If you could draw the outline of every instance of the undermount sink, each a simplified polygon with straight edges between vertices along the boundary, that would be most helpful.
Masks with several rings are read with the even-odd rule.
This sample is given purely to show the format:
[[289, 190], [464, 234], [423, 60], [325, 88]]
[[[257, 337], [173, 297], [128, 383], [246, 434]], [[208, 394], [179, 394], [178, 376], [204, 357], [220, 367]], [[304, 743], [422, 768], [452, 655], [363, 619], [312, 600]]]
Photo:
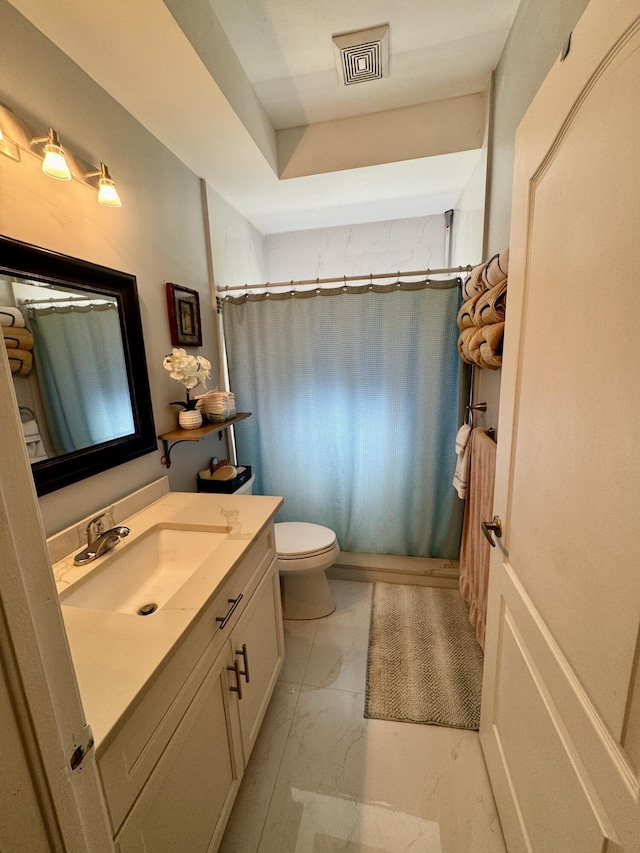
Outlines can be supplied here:
[[96, 560], [94, 568], [60, 595], [61, 604], [78, 608], [146, 615], [162, 608], [183, 585], [228, 537], [230, 529], [223, 527], [209, 527], [196, 529], [169, 524], [154, 526], [133, 541], [125, 539], [106, 555]]

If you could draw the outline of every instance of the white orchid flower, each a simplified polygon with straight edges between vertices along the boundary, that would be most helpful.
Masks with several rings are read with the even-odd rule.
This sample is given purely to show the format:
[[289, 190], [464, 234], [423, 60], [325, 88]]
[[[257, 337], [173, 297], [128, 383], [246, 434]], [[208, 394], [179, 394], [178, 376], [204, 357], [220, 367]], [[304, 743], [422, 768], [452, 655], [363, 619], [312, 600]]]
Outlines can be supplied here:
[[200, 378], [200, 383], [206, 386], [206, 380], [210, 379], [211, 371], [211, 364], [209, 360], [199, 355], [196, 359], [198, 363], [198, 375]]
[[197, 357], [189, 354], [182, 348], [174, 348], [171, 355], [167, 355], [163, 361], [164, 368], [169, 371], [172, 378], [182, 383], [188, 390], [206, 382], [210, 377], [211, 364], [207, 359], [201, 356]]

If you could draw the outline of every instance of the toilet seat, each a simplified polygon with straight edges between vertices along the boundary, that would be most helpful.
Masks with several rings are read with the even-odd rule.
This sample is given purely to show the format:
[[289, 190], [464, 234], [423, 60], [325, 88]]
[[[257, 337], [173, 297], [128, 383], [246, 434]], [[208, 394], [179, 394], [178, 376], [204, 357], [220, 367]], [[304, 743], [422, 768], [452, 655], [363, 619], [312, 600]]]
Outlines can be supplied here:
[[339, 555], [340, 551], [334, 531], [320, 525], [303, 522], [281, 522], [274, 525], [278, 569], [281, 583], [283, 615], [285, 619], [304, 620], [321, 618], [330, 614], [335, 610], [336, 604], [330, 589], [325, 570], [331, 567]]
[[301, 560], [320, 556], [332, 552], [337, 546], [335, 533], [330, 529], [320, 525], [302, 522], [283, 522], [275, 524], [275, 543], [278, 560]]

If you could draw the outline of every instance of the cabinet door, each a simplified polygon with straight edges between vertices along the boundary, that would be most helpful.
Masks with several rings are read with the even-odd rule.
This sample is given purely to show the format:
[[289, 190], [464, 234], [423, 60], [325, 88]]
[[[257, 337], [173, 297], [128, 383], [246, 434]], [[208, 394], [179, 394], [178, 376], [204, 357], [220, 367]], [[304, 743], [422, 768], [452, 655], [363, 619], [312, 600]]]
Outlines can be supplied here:
[[230, 642], [240, 674], [242, 697], [238, 702], [240, 717], [245, 764], [248, 760], [282, 666], [284, 654], [284, 646], [279, 577], [274, 559], [231, 635]]
[[235, 797], [243, 771], [237, 705], [231, 697], [227, 668], [232, 662], [229, 649], [226, 645], [210, 669], [115, 839], [117, 848], [122, 853], [206, 853], [217, 848]]

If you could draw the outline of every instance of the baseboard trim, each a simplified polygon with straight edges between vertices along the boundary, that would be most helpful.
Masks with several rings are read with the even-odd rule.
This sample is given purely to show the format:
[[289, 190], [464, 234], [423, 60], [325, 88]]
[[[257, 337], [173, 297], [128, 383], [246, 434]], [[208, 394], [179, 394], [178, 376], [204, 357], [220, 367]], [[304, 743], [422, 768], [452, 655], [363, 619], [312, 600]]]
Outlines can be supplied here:
[[425, 558], [349, 552], [341, 552], [335, 564], [327, 572], [328, 578], [369, 582], [381, 582], [407, 584], [452, 588], [458, 588], [459, 570], [459, 561], [433, 558]]

